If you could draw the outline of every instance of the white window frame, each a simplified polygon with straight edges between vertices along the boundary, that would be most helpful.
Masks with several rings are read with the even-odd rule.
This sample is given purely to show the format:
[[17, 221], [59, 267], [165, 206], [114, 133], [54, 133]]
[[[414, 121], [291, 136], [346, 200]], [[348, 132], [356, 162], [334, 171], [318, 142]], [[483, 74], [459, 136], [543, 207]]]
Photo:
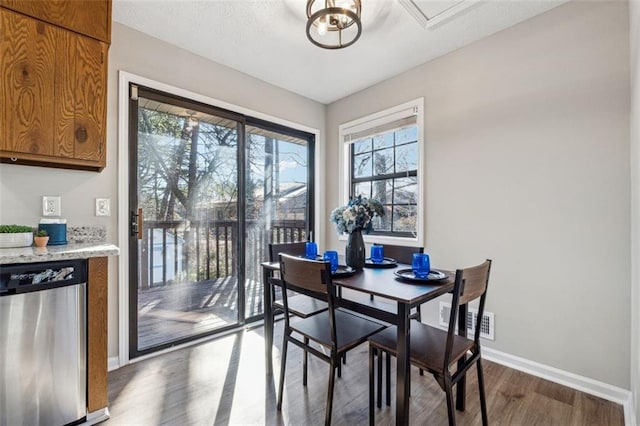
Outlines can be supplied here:
[[[351, 134], [363, 132], [380, 126], [415, 115], [417, 128], [418, 140], [417, 177], [418, 191], [416, 234], [412, 237], [405, 237], [384, 235], [362, 234], [366, 243], [374, 243], [413, 246], [419, 247], [424, 245], [424, 222], [425, 200], [424, 181], [425, 167], [424, 154], [425, 150], [424, 135], [424, 98], [419, 98], [400, 105], [377, 112], [343, 124], [339, 125], [339, 140], [340, 145], [339, 154], [340, 162], [339, 205], [344, 205], [349, 201], [350, 183], [350, 170], [351, 164], [350, 149], [352, 142], [350, 136]], [[347, 235], [339, 235], [339, 240], [347, 240]]]

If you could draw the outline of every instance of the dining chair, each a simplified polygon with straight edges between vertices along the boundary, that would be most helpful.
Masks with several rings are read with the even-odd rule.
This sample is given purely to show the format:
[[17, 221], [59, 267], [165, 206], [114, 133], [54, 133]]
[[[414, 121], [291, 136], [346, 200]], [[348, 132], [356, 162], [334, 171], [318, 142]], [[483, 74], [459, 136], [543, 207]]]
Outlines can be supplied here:
[[[424, 247], [416, 247], [404, 246], [392, 245], [384, 244], [384, 256], [396, 260], [396, 262], [411, 265], [413, 260], [413, 253], [424, 253]], [[421, 320], [421, 309], [419, 304], [416, 308], [416, 311], [411, 314], [410, 318], [413, 319]]]
[[[291, 292], [288, 299], [289, 307], [289, 313], [304, 318], [322, 311], [327, 310], [327, 303], [304, 295]], [[295, 242], [291, 243], [273, 243], [269, 244], [269, 261], [274, 262], [279, 261], [278, 255], [281, 253], [286, 254], [300, 256], [304, 255], [306, 242]], [[276, 292], [273, 290], [274, 299], [272, 304], [276, 311], [284, 312], [284, 307], [282, 299], [275, 299]], [[269, 282], [275, 287], [278, 286], [282, 288], [281, 280], [276, 279]]]
[[[458, 269], [456, 273], [448, 329], [445, 331], [414, 320], [410, 326], [410, 364], [432, 373], [440, 387], [444, 390], [446, 397], [449, 425], [455, 425], [455, 409], [453, 388], [472, 366], [476, 364], [483, 426], [488, 424], [481, 356], [480, 327], [476, 326], [473, 340], [456, 334], [456, 321], [459, 308], [479, 298], [478, 319], [483, 316], [491, 264], [491, 260], [486, 260], [482, 264], [464, 269]], [[370, 424], [374, 424], [374, 353], [385, 352], [389, 355], [396, 356], [397, 338], [397, 327], [390, 327], [369, 338], [369, 387], [370, 399], [369, 406]], [[390, 391], [389, 380], [387, 380], [387, 396]], [[388, 378], [390, 373], [388, 367], [386, 373]], [[457, 366], [452, 373], [455, 363]]]
[[[329, 262], [315, 261], [284, 254], [280, 254], [280, 267], [283, 289], [283, 296], [285, 327], [282, 348], [280, 378], [277, 403], [278, 412], [282, 407], [288, 342], [303, 349], [305, 353], [303, 361], [303, 386], [307, 385], [307, 367], [306, 354], [311, 353], [330, 365], [327, 399], [325, 413], [325, 425], [331, 424], [333, 394], [336, 371], [339, 367], [341, 355], [367, 341], [368, 337], [385, 328], [383, 324], [337, 309], [336, 296], [336, 288], [333, 284]], [[327, 302], [328, 310], [291, 322], [289, 316], [288, 289]], [[325, 354], [317, 345], [329, 352]], [[311, 342], [317, 344], [312, 346]], [[302, 341], [298, 336], [302, 336]]]

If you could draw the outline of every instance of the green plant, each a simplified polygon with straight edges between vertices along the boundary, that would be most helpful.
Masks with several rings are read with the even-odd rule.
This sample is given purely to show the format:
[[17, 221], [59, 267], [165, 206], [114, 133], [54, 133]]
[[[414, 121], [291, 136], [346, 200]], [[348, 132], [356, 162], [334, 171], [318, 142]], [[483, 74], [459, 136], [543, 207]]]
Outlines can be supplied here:
[[32, 233], [34, 229], [30, 226], [20, 225], [16, 225], [12, 224], [14, 225], [0, 225], [0, 233]]
[[47, 231], [43, 229], [39, 229], [38, 231], [37, 229], [36, 236], [39, 237], [47, 237], [48, 235]]

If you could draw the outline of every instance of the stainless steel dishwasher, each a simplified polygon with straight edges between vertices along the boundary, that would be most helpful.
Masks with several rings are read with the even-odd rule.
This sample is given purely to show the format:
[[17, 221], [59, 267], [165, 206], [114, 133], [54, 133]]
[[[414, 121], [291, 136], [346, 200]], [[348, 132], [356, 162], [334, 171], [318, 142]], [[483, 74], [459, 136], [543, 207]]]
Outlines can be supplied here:
[[29, 425], [61, 426], [86, 420], [86, 294], [87, 268], [85, 259], [53, 262], [0, 265], [0, 426]]

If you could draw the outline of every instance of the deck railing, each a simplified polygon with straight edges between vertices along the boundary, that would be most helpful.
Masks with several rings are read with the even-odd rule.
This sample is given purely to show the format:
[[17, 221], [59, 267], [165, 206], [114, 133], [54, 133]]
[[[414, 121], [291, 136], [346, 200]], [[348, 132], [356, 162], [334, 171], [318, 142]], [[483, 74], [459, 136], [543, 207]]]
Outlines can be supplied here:
[[[168, 285], [178, 281], [199, 281], [237, 275], [238, 264], [236, 251], [238, 235], [238, 222], [231, 220], [191, 221], [155, 221], [145, 220], [144, 225], [143, 239], [139, 245], [141, 263], [139, 285], [139, 289], [147, 289], [151, 287]], [[261, 271], [259, 263], [268, 259], [268, 242], [285, 242], [304, 241], [306, 237], [306, 224], [304, 220], [280, 220], [271, 222], [270, 230], [266, 230], [263, 221], [248, 221], [246, 227], [245, 243], [246, 279], [261, 281]]]

